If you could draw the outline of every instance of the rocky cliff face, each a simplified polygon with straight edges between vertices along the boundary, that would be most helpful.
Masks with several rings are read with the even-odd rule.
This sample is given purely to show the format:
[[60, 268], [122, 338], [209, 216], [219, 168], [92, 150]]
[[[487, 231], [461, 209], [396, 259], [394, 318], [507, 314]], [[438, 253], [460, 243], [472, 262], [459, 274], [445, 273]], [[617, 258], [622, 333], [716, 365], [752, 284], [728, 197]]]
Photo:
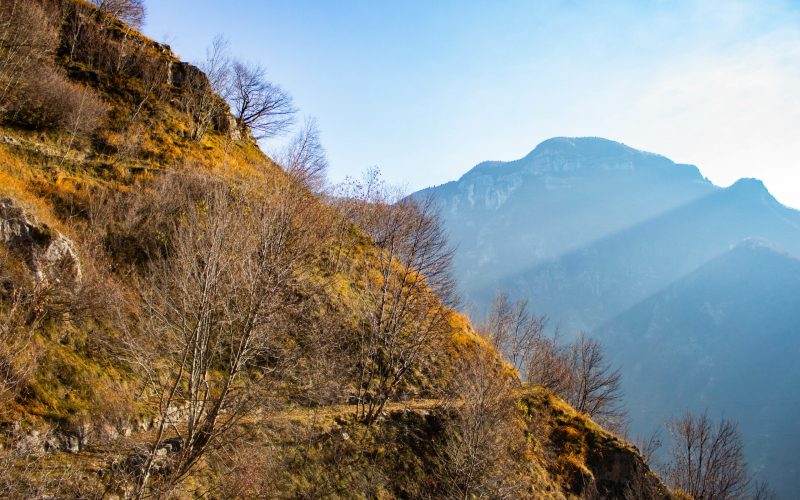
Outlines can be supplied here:
[[532, 436], [539, 436], [538, 446], [546, 450], [548, 459], [542, 463], [550, 479], [560, 486], [560, 494], [567, 498], [612, 499], [636, 500], [641, 499], [669, 499], [674, 498], [659, 478], [649, 468], [637, 450], [629, 444], [601, 428], [584, 416], [578, 413], [557, 396], [542, 388], [531, 387], [527, 389], [519, 404], [526, 412]]
[[10, 251], [18, 256], [27, 264], [37, 281], [43, 282], [48, 281], [72, 287], [80, 286], [82, 278], [81, 264], [72, 241], [42, 222], [36, 217], [19, 206], [13, 199], [0, 197], [0, 242]]

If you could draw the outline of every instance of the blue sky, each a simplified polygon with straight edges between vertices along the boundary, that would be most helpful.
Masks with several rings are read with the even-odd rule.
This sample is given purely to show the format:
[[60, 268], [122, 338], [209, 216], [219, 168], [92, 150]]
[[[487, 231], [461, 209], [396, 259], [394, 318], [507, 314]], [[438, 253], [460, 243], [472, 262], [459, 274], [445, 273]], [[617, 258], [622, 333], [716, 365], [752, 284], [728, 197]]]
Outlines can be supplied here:
[[[726, 186], [741, 177], [759, 177], [783, 203], [800, 208], [800, 1], [774, 0], [664, 1], [413, 1], [400, 2], [283, 0], [275, 1], [150, 0], [145, 33], [169, 44], [183, 60], [199, 60], [216, 33], [228, 36], [233, 55], [265, 65], [271, 79], [291, 92], [302, 114], [317, 118], [331, 164], [330, 176], [334, 182], [377, 164], [389, 181], [415, 189], [456, 179], [479, 161], [519, 159], [541, 141], [554, 136], [602, 136], [667, 156], [676, 161], [696, 164], [715, 183]], [[263, 145], [268, 149], [280, 146], [274, 142]]]

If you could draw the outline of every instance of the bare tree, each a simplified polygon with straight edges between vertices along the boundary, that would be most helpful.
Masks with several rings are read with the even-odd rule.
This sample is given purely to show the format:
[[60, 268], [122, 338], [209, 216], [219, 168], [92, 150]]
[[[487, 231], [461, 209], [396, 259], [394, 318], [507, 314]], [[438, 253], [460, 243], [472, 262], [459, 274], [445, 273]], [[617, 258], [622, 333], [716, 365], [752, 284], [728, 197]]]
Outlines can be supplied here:
[[336, 209], [337, 217], [333, 228], [335, 253], [330, 257], [330, 266], [331, 272], [335, 273], [339, 271], [343, 258], [355, 244], [352, 233], [355, 226], [363, 216], [364, 208], [375, 189], [382, 189], [382, 184], [380, 178], [380, 172], [377, 168], [367, 169], [361, 180], [350, 177], [333, 187], [331, 195], [328, 200]]
[[572, 343], [564, 345], [560, 343], [558, 330], [551, 336], [546, 336], [540, 333], [532, 338], [527, 360], [526, 379], [529, 383], [540, 385], [552, 391], [567, 401], [577, 410], [584, 413], [615, 432], [624, 433], [627, 422], [627, 413], [624, 408], [621, 384], [621, 373], [606, 360], [601, 343], [581, 333]]
[[666, 477], [672, 488], [677, 489], [698, 500], [721, 500], [741, 498], [747, 493], [750, 482], [747, 474], [742, 442], [735, 424], [724, 418], [715, 426], [706, 413], [695, 415], [688, 413], [683, 416], [672, 420], [668, 424], [672, 439], [670, 454], [670, 462], [666, 469]]
[[453, 399], [449, 403], [455, 416], [454, 420], [448, 423], [444, 445], [437, 451], [447, 496], [453, 498], [507, 498], [520, 496], [519, 481], [514, 478], [516, 443], [524, 443], [521, 429], [514, 421], [516, 407], [515, 380], [500, 370], [498, 359], [483, 347], [476, 346], [460, 361], [451, 391]]
[[205, 60], [199, 65], [200, 69], [204, 72], [212, 88], [220, 97], [225, 98], [230, 90], [231, 65], [229, 53], [229, 48], [230, 44], [228, 40], [224, 35], [218, 34], [213, 39], [211, 45], [207, 47]]
[[230, 60], [228, 54], [228, 40], [219, 34], [206, 50], [206, 59], [198, 65], [201, 71], [188, 71], [181, 85], [181, 91], [180, 102], [183, 109], [191, 116], [193, 122], [192, 139], [200, 142], [220, 115], [227, 114], [227, 107], [225, 100], [230, 90]]
[[34, 331], [43, 318], [42, 312], [36, 307], [37, 295], [24, 294], [20, 291], [12, 291], [7, 298], [0, 297], [0, 417], [9, 404], [28, 381], [36, 367], [36, 359], [31, 349]]
[[648, 434], [643, 436], [638, 436], [634, 441], [635, 446], [639, 451], [644, 461], [649, 467], [653, 468], [655, 461], [657, 452], [661, 447], [663, 443], [661, 435], [661, 427], [657, 427]]
[[751, 500], [777, 500], [777, 494], [770, 488], [769, 484], [765, 481], [758, 481], [753, 484], [752, 489]]
[[230, 92], [227, 96], [235, 117], [237, 126], [243, 135], [250, 131], [256, 139], [268, 138], [284, 133], [292, 125], [295, 112], [290, 95], [281, 88], [266, 79], [266, 72], [262, 66], [247, 64], [241, 61], [233, 61], [231, 68]]
[[357, 200], [349, 200], [361, 209], [351, 211], [355, 222], [375, 243], [374, 251], [362, 252], [361, 270], [363, 277], [362, 325], [359, 331], [357, 373], [357, 416], [366, 423], [374, 422], [410, 371], [418, 366], [430, 349], [444, 338], [451, 312], [448, 306], [456, 303], [455, 287], [451, 272], [452, 253], [436, 208], [431, 198], [419, 201], [401, 196], [385, 188], [377, 175], [368, 175], [366, 183], [360, 187]]
[[180, 452], [170, 465], [171, 472], [165, 480], [167, 486], [178, 484], [208, 451], [217, 447], [239, 419], [250, 412], [268, 386], [266, 381], [279, 363], [281, 352], [275, 339], [290, 302], [286, 298], [287, 290], [308, 250], [306, 239], [296, 219], [306, 211], [306, 193], [288, 184], [235, 189], [213, 181], [199, 202], [190, 204], [176, 229], [170, 258], [155, 262], [151, 272], [151, 279], [139, 286], [145, 306], [142, 321], [148, 336], [143, 340], [131, 340], [131, 352], [147, 374], [157, 401], [160, 419], [137, 485], [137, 496], [143, 496], [151, 487], [150, 480], [168, 431], [178, 435]]
[[314, 192], [321, 192], [325, 187], [328, 164], [324, 149], [320, 142], [316, 120], [312, 118], [307, 118], [302, 128], [289, 144], [283, 154], [279, 156], [279, 162], [282, 166], [294, 179]]
[[545, 320], [543, 316], [532, 315], [528, 309], [528, 300], [522, 300], [512, 303], [506, 293], [498, 291], [486, 319], [486, 323], [483, 327], [488, 331], [495, 348], [522, 374], [528, 369], [531, 360], [535, 354], [535, 349], [543, 335]]
[[558, 330], [551, 336], [542, 336], [537, 338], [524, 376], [528, 382], [536, 385], [540, 385], [563, 397], [569, 393], [574, 383], [574, 376], [568, 349], [560, 344]]
[[570, 346], [569, 353], [573, 376], [573, 383], [565, 398], [575, 409], [588, 415], [614, 430], [619, 430], [623, 428], [626, 416], [623, 404], [623, 396], [621, 388], [621, 372], [617, 369], [613, 369], [610, 364], [606, 361], [602, 346], [599, 342], [581, 333], [574, 343]]
[[141, 82], [142, 86], [138, 101], [135, 105], [134, 109], [128, 121], [128, 127], [134, 122], [144, 106], [151, 98], [156, 99], [160, 99], [163, 95], [168, 76], [168, 64], [156, 59], [147, 61], [142, 67]]
[[141, 28], [144, 22], [146, 12], [144, 0], [90, 0], [91, 3], [101, 11], [113, 16], [135, 28]]

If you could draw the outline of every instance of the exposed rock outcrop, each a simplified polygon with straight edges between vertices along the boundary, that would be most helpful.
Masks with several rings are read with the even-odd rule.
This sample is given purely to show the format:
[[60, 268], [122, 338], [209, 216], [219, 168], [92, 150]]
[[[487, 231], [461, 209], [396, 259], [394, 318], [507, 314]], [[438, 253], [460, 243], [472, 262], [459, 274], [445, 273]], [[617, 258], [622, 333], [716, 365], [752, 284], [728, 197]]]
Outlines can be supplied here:
[[37, 280], [51, 282], [73, 287], [80, 286], [82, 278], [81, 264], [77, 253], [71, 240], [38, 219], [9, 198], [0, 198], [0, 242], [11, 252], [19, 256], [29, 268]]
[[658, 477], [653, 473], [635, 448], [602, 428], [549, 391], [539, 387], [529, 387], [521, 402], [529, 418], [532, 436], [538, 436], [540, 446], [548, 451], [548, 458], [543, 464], [554, 480], [562, 486], [565, 496], [593, 499], [620, 499], [625, 500], [654, 499], [665, 500], [675, 498]]
[[594, 478], [587, 492], [588, 496], [597, 498], [636, 499], [649, 498], [668, 499], [672, 497], [656, 475], [652, 473], [638, 454], [628, 447], [620, 446], [604, 448], [589, 448], [586, 463]]
[[228, 105], [217, 96], [213, 87], [206, 74], [196, 66], [182, 61], [174, 61], [169, 64], [168, 71], [168, 80], [170, 84], [184, 93], [203, 95], [205, 99], [219, 100], [219, 105], [215, 107], [211, 121], [214, 129], [221, 133], [227, 134], [231, 140], [238, 141], [243, 138], [235, 119], [231, 114]]

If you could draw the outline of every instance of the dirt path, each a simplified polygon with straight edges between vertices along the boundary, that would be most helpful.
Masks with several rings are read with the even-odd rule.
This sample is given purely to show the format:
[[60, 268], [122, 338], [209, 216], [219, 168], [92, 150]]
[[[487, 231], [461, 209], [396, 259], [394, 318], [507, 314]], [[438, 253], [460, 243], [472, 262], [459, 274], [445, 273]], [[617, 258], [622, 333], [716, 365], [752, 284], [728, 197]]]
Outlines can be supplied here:
[[[341, 416], [353, 415], [355, 411], [355, 404], [317, 407], [297, 407], [271, 412], [265, 412], [245, 417], [237, 424], [243, 427], [263, 425], [290, 425], [294, 423], [313, 422], [321, 422]], [[140, 451], [150, 446], [155, 438], [156, 429], [135, 432], [128, 436], [121, 436], [116, 439], [90, 443], [73, 457], [91, 468], [102, 468], [107, 466], [107, 461], [110, 456], [131, 454], [136, 450]], [[407, 401], [387, 403], [383, 411], [387, 412], [408, 410], [417, 411], [430, 411], [441, 405], [442, 401], [438, 399], [416, 399]], [[164, 439], [174, 438], [177, 434], [174, 428], [166, 431]]]
[[[349, 405], [338, 405], [310, 408], [297, 408], [265, 414], [262, 418], [267, 421], [296, 420], [312, 418], [331, 417], [355, 413], [355, 405]], [[437, 399], [417, 399], [400, 402], [387, 403], [384, 408], [385, 412], [404, 410], [411, 410], [420, 411], [431, 410], [442, 404], [442, 401]]]

